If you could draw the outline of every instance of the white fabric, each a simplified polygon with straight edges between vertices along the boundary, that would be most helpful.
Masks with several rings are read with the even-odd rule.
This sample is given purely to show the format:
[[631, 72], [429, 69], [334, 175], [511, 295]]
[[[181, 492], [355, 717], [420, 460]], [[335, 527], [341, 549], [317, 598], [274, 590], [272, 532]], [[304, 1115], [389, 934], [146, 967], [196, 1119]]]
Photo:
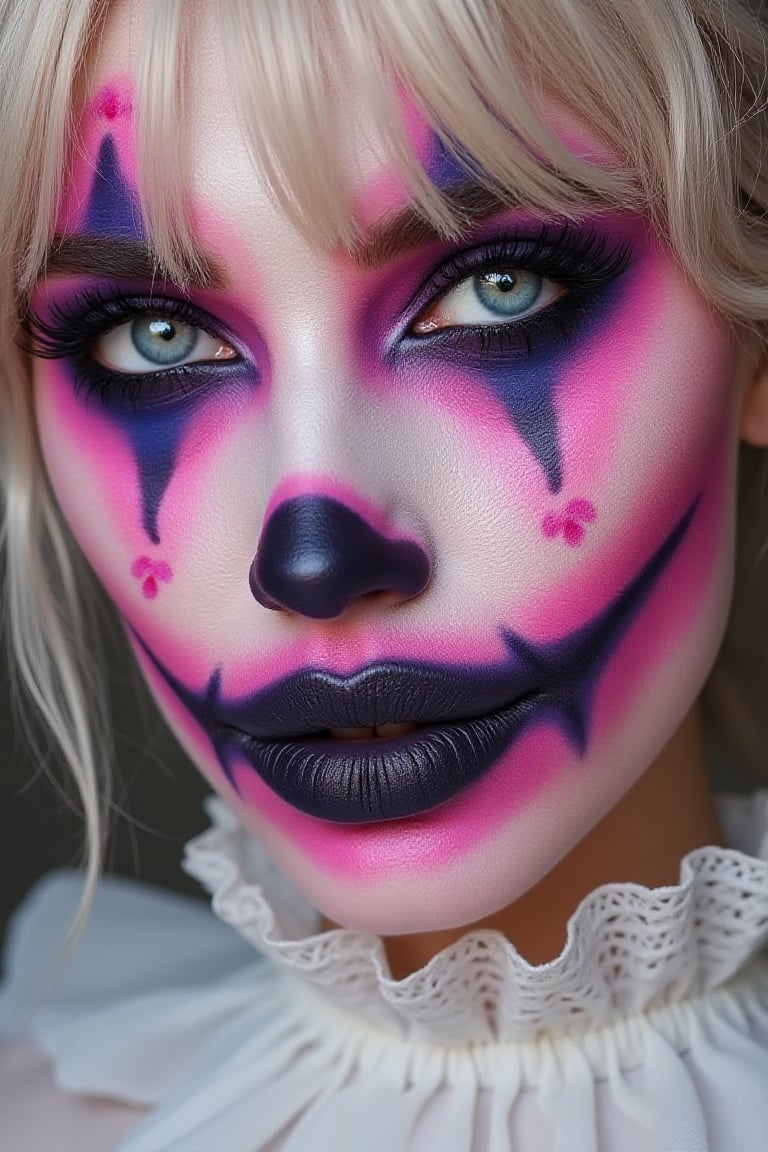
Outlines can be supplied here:
[[78, 901], [79, 881], [65, 874], [43, 882], [14, 924], [8, 956], [8, 980], [0, 995], [0, 1035], [32, 1035], [52, 1059], [59, 1084], [75, 1093], [108, 1096], [151, 1109], [115, 1152], [598, 1152], [760, 1152], [768, 1147], [768, 961], [761, 953], [768, 936], [768, 794], [725, 803], [721, 812], [732, 849], [702, 848], [683, 860], [679, 885], [650, 891], [634, 885], [607, 885], [588, 896], [571, 919], [565, 951], [552, 964], [530, 967], [498, 933], [472, 933], [402, 982], [390, 978], [380, 941], [348, 930], [317, 934], [317, 916], [275, 871], [219, 801], [211, 802], [212, 829], [188, 846], [187, 869], [209, 888], [220, 921], [192, 902], [124, 881], [103, 882], [87, 933], [69, 970], [50, 996], [40, 1003], [41, 979]]

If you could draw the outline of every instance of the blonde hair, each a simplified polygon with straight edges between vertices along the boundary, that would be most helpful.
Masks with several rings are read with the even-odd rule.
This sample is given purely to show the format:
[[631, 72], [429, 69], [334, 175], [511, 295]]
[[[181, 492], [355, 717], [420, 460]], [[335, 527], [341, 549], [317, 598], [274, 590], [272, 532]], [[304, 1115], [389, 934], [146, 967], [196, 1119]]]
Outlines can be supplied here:
[[[768, 330], [768, 170], [764, 172], [768, 17], [761, 0], [219, 0], [215, 7], [247, 142], [279, 206], [317, 245], [353, 248], [358, 237], [329, 122], [341, 94], [338, 76], [366, 95], [384, 143], [422, 212], [447, 236], [461, 232], [462, 214], [430, 182], [401, 125], [397, 100], [404, 91], [427, 119], [458, 164], [498, 194], [570, 219], [600, 204], [645, 211], [712, 307], [766, 345]], [[94, 672], [91, 633], [79, 596], [86, 576], [62, 526], [40, 460], [32, 411], [29, 362], [17, 343], [27, 296], [44, 263], [75, 132], [77, 110], [110, 5], [106, 0], [3, 0], [0, 9], [0, 122], [3, 126], [3, 162], [0, 166], [0, 419], [8, 637], [19, 681], [75, 779], [82, 796], [89, 844], [88, 886], [99, 870], [100, 782], [107, 766], [106, 714]], [[137, 95], [139, 193], [146, 225], [164, 271], [182, 285], [203, 263], [187, 218], [184, 191], [187, 115], [196, 34], [204, 8], [190, 0], [148, 3]], [[594, 126], [621, 162], [614, 167], [577, 158], [550, 132], [539, 110], [546, 99]]]

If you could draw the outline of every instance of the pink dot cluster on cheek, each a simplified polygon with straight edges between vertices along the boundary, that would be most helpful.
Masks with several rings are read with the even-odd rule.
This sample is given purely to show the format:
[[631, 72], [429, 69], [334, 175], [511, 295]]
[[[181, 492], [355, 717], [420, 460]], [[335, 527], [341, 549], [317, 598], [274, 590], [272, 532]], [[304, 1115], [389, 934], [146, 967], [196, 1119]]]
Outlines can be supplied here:
[[561, 536], [566, 544], [571, 547], [578, 547], [583, 541], [586, 534], [585, 524], [594, 522], [597, 517], [597, 512], [592, 502], [584, 498], [574, 498], [569, 501], [561, 512], [550, 511], [544, 516], [541, 527], [543, 535], [550, 540]]
[[143, 595], [147, 599], [155, 599], [159, 591], [159, 582], [169, 583], [173, 575], [170, 565], [164, 561], [155, 561], [142, 554], [133, 564], [131, 568], [131, 574], [137, 579], [141, 581]]

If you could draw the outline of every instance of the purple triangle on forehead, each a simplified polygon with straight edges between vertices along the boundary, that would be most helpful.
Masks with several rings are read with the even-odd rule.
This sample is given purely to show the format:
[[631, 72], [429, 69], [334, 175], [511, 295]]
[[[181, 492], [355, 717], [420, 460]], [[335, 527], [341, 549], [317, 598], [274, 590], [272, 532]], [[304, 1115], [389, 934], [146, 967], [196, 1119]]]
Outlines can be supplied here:
[[100, 146], [96, 168], [89, 196], [84, 228], [88, 234], [130, 238], [143, 238], [143, 229], [138, 199], [123, 175], [115, 142], [111, 135], [106, 135]]
[[432, 184], [441, 191], [446, 192], [466, 183], [471, 178], [468, 169], [461, 164], [440, 137], [435, 132], [430, 132], [430, 140], [429, 155], [426, 166], [426, 172]]

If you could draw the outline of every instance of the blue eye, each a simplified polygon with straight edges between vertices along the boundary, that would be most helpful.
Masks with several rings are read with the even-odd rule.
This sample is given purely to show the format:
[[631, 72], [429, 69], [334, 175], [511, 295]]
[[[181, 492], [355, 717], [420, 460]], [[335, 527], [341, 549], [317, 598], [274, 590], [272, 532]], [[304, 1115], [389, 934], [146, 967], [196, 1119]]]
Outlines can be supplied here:
[[567, 223], [542, 224], [535, 235], [505, 234], [450, 255], [423, 283], [408, 306], [411, 316], [403, 345], [411, 352], [428, 349], [430, 354], [464, 355], [483, 358], [492, 355], [518, 355], [527, 357], [544, 346], [558, 344], [578, 325], [589, 307], [598, 303], [605, 289], [621, 277], [632, 261], [631, 245], [595, 228], [594, 223], [585, 228]]
[[566, 288], [534, 271], [508, 264], [483, 269], [463, 278], [443, 293], [419, 315], [413, 326], [415, 335], [425, 335], [436, 331], [481, 326], [492, 326], [527, 318], [546, 308], [568, 292]]
[[220, 338], [209, 334], [199, 326], [170, 315], [155, 312], [141, 315], [113, 327], [95, 339], [92, 346], [92, 355], [96, 362], [118, 373], [148, 374], [163, 369], [183, 367], [194, 363], [231, 360], [237, 355], [232, 347]]
[[53, 303], [44, 319], [31, 310], [28, 319], [32, 354], [40, 358], [69, 361], [77, 391], [87, 398], [94, 394], [105, 404], [121, 410], [168, 409], [176, 403], [186, 404], [191, 397], [241, 377], [244, 371], [255, 373], [254, 366], [237, 350], [233, 342], [220, 331], [219, 320], [185, 300], [169, 297], [105, 295], [98, 285]]
[[543, 291], [545, 283], [543, 277], [526, 270], [514, 268], [507, 268], [485, 272], [472, 278], [472, 288], [479, 302], [499, 317], [515, 317], [526, 313], [536, 305]]
[[130, 325], [130, 338], [135, 349], [150, 362], [162, 366], [176, 364], [184, 360], [194, 349], [198, 341], [200, 330], [165, 317], [147, 317], [132, 321]]

